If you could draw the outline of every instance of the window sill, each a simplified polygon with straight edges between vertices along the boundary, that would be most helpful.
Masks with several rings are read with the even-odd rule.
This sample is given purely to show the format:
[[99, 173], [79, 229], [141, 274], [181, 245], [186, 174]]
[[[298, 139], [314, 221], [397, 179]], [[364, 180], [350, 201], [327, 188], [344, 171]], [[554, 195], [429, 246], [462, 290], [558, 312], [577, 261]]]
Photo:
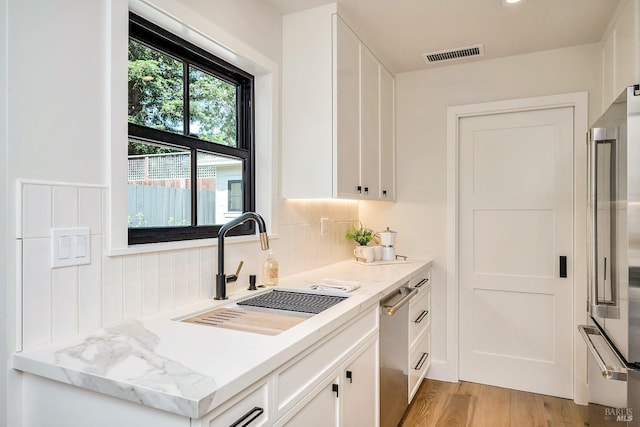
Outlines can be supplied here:
[[[116, 248], [107, 250], [107, 256], [111, 257], [149, 253], [167, 251], [189, 249], [212, 246], [218, 247], [218, 238], [211, 239], [205, 239], [181, 241], [135, 245], [129, 246], [125, 248]], [[249, 242], [259, 242], [259, 235], [252, 235], [250, 236], [239, 236], [225, 237], [225, 245], [233, 244], [237, 244]], [[269, 234], [269, 240], [278, 240], [279, 236], [276, 234]]]

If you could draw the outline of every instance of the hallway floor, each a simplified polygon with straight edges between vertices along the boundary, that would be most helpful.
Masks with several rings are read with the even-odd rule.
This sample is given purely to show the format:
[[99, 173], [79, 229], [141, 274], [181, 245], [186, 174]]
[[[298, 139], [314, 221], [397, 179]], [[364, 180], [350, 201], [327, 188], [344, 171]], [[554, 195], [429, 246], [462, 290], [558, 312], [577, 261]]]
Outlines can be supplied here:
[[485, 385], [467, 382], [451, 383], [425, 379], [413, 400], [401, 423], [402, 427], [454, 427], [459, 426], [482, 427], [580, 427], [587, 426], [587, 406], [576, 405], [573, 401], [555, 397]]

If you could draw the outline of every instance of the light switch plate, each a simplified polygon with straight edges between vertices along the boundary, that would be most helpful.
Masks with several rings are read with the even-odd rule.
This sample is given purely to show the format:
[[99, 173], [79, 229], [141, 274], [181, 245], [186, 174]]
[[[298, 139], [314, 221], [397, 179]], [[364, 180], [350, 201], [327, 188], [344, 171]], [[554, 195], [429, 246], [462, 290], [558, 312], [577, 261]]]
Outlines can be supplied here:
[[78, 265], [90, 264], [90, 228], [59, 228], [51, 230], [52, 252], [52, 263], [51, 267], [55, 268]]
[[320, 221], [320, 234], [321, 236], [325, 236], [329, 235], [330, 222], [330, 218], [322, 217]]

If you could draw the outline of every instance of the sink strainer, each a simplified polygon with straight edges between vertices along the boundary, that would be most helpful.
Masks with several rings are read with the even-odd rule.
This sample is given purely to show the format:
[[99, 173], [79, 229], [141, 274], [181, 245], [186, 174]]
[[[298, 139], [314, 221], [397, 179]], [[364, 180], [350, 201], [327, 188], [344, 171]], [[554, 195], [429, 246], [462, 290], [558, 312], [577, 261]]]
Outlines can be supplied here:
[[317, 294], [287, 291], [274, 290], [236, 303], [241, 305], [282, 310], [288, 311], [317, 314], [348, 298], [340, 296]]

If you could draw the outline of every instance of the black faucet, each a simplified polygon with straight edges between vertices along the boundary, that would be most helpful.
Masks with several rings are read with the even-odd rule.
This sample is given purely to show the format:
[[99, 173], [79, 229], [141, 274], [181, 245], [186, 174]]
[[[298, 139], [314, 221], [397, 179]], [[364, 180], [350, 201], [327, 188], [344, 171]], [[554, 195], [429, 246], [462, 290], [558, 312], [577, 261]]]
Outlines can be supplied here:
[[262, 250], [266, 250], [269, 249], [269, 245], [268, 236], [266, 232], [266, 226], [262, 217], [258, 214], [254, 212], [246, 212], [241, 215], [226, 223], [219, 229], [218, 236], [218, 273], [216, 276], [216, 293], [214, 299], [217, 300], [222, 300], [227, 299], [226, 294], [226, 285], [227, 281], [224, 272], [224, 238], [227, 232], [249, 220], [255, 221], [258, 227], [259, 231], [261, 246]]

